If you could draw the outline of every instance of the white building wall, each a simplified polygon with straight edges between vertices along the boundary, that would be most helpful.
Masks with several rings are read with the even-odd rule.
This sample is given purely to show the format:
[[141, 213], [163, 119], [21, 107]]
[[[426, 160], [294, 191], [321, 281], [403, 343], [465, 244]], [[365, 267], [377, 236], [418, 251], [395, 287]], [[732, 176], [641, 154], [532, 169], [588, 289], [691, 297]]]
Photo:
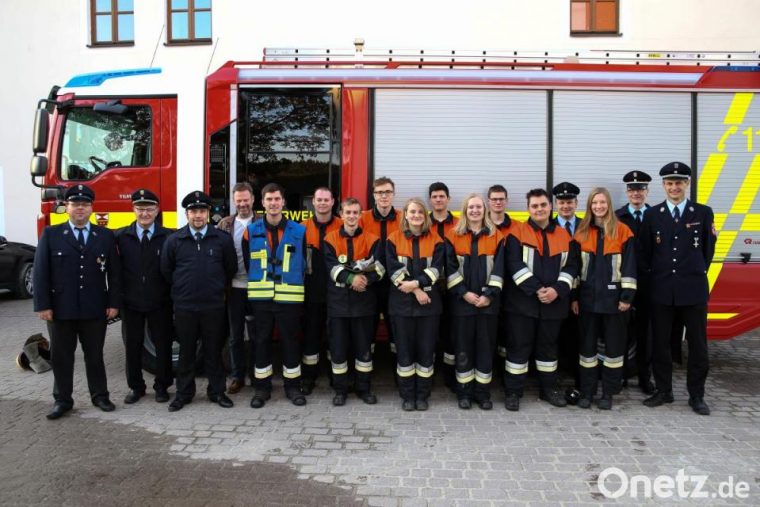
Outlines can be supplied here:
[[[157, 65], [176, 81], [180, 103], [202, 101], [205, 75], [228, 60], [259, 60], [264, 47], [350, 48], [354, 37], [364, 37], [367, 48], [422, 49], [550, 50], [619, 49], [702, 51], [752, 51], [760, 49], [760, 32], [756, 27], [760, 14], [760, 0], [620, 0], [620, 36], [576, 37], [569, 36], [569, 0], [474, 0], [464, 3], [429, 1], [388, 0], [380, 3], [348, 1], [281, 0], [277, 2], [257, 2], [242, 0], [213, 0], [213, 45], [193, 46], [165, 46], [165, 0], [135, 0], [135, 46], [89, 49], [89, 0], [61, 0], [57, 1], [1, 0], [0, 5], [0, 47], [2, 51], [3, 78], [0, 82], [0, 103], [5, 120], [0, 123], [0, 166], [4, 167], [1, 218], [8, 238], [36, 244], [36, 217], [39, 211], [39, 191], [31, 185], [28, 169], [33, 113], [38, 99], [45, 97], [53, 84], [63, 85], [72, 75], [91, 71]], [[201, 108], [192, 108], [198, 113], [187, 113], [177, 121], [180, 144], [179, 165], [184, 167], [188, 160], [200, 160], [203, 147]], [[183, 182], [180, 191], [202, 185], [200, 179]]]

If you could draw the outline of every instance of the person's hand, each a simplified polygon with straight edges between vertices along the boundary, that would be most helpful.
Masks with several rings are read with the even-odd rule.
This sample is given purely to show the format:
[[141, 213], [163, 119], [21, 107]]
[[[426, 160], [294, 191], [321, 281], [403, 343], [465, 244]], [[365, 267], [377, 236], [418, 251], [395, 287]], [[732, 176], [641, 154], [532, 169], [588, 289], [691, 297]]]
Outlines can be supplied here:
[[398, 288], [401, 292], [408, 294], [413, 292], [414, 290], [419, 288], [418, 282], [413, 280], [406, 280], [399, 283]]
[[478, 298], [478, 302], [474, 305], [479, 308], [483, 308], [487, 307], [491, 304], [491, 300], [488, 296], [482, 295]]
[[469, 291], [464, 294], [463, 299], [468, 303], [473, 305], [477, 305], [479, 298], [475, 293]]
[[118, 308], [107, 308], [106, 311], [106, 316], [108, 320], [115, 318], [119, 313], [119, 312]]
[[620, 312], [625, 312], [629, 310], [631, 306], [631, 304], [630, 303], [626, 303], [621, 301], [622, 302], [619, 302], [618, 308]]
[[431, 303], [432, 301], [429, 295], [422, 290], [418, 289], [414, 291], [414, 292], [417, 302], [421, 305], [426, 305]]
[[359, 274], [354, 276], [352, 280], [351, 286], [354, 291], [359, 292], [365, 292], [368, 284], [367, 279], [364, 275]]
[[48, 321], [52, 321], [53, 319], [53, 310], [44, 310], [38, 313], [39, 318], [42, 320]]
[[545, 287], [538, 290], [538, 297], [541, 302], [545, 304], [549, 304], [558, 298], [558, 294], [554, 288], [549, 287]]
[[571, 302], [570, 308], [573, 314], [578, 315], [579, 315], [579, 303], [576, 301], [572, 301], [574, 302]]

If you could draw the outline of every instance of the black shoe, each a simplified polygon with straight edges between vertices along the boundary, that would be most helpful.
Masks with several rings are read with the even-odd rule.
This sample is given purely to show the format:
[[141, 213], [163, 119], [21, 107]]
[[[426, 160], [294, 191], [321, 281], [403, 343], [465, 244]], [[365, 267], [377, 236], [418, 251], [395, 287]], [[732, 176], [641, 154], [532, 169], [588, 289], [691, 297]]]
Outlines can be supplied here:
[[613, 404], [612, 400], [612, 396], [607, 394], [603, 394], [601, 398], [599, 399], [597, 403], [597, 407], [601, 410], [611, 410]]
[[347, 396], [346, 394], [342, 393], [337, 393], [333, 398], [332, 402], [334, 406], [343, 406], [346, 404]]
[[54, 420], [58, 419], [71, 410], [72, 406], [66, 403], [58, 401], [54, 403], [53, 409], [45, 416], [49, 420]]
[[584, 409], [588, 409], [590, 408], [592, 403], [592, 399], [588, 397], [581, 397], [581, 398], [577, 400], [577, 406], [580, 408]]
[[688, 403], [692, 408], [694, 412], [700, 415], [710, 415], [710, 410], [708, 406], [701, 397], [690, 397]]
[[145, 391], [130, 390], [124, 399], [124, 404], [133, 404], [137, 402], [141, 398], [145, 395]]
[[539, 396], [540, 399], [546, 401], [550, 404], [556, 407], [565, 407], [567, 404], [567, 402], [563, 394], [562, 394], [556, 389], [550, 389], [548, 390], [541, 390]]
[[303, 379], [302, 381], [301, 390], [302, 394], [307, 396], [311, 394], [313, 391], [315, 387], [315, 380], [313, 379]]
[[418, 400], [415, 402], [415, 406], [416, 410], [421, 411], [427, 411], [429, 407], [428, 401], [426, 400]]
[[98, 398], [92, 401], [93, 405], [105, 412], [110, 412], [115, 410], [115, 405], [107, 398]]
[[292, 404], [296, 406], [302, 406], [306, 404], [306, 399], [299, 389], [293, 388], [286, 390], [286, 397], [291, 400]]
[[493, 408], [493, 404], [491, 400], [489, 399], [485, 399], [487, 400], [476, 400], [476, 402], [482, 410], [490, 410]]
[[458, 405], [460, 409], [464, 409], [466, 410], [471, 408], [471, 402], [469, 398], [460, 398], [458, 401]]
[[229, 408], [233, 407], [233, 401], [224, 393], [219, 394], [213, 394], [208, 396], [209, 401], [218, 405], [223, 408]]
[[674, 399], [673, 396], [672, 391], [666, 392], [655, 391], [655, 393], [650, 397], [645, 399], [643, 402], [644, 405], [652, 408], [660, 406], [667, 403], [673, 403]]
[[655, 393], [655, 387], [652, 381], [645, 379], [639, 379], [639, 387], [642, 392], [647, 395], [651, 395]]
[[176, 398], [175, 399], [171, 401], [171, 402], [168, 407], [168, 411], [171, 412], [175, 412], [181, 410], [185, 405], [190, 403], [189, 401], [185, 401], [179, 398], [174, 397]]
[[411, 400], [403, 400], [402, 405], [402, 410], [405, 411], [414, 411], [415, 409], [415, 402]]
[[159, 403], [164, 403], [168, 401], [169, 401], [170, 397], [168, 391], [165, 389], [157, 389], [155, 392], [155, 401]]
[[581, 394], [579, 390], [573, 387], [568, 387], [565, 392], [564, 396], [566, 401], [568, 405], [577, 405], [581, 398]]
[[251, 408], [256, 408], [254, 409], [262, 408], [265, 404], [266, 401], [270, 399], [271, 393], [267, 391], [256, 390], [252, 399], [250, 403]]
[[520, 401], [520, 397], [516, 394], [507, 394], [505, 400], [505, 408], [510, 411], [519, 411]]
[[371, 392], [367, 391], [368, 392], [363, 392], [357, 393], [357, 396], [366, 404], [373, 405], [377, 403], [377, 399], [376, 395]]

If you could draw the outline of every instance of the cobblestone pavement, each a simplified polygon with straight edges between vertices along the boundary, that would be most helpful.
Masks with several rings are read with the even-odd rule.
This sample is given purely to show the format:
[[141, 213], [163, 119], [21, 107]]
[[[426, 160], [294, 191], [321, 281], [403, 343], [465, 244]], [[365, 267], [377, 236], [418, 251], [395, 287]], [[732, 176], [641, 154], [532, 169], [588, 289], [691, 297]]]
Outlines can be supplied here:
[[[676, 369], [676, 403], [651, 410], [640, 403], [644, 396], [634, 387], [616, 397], [613, 411], [557, 409], [538, 401], [535, 386], [527, 391], [519, 413], [506, 412], [494, 384], [494, 411], [458, 410], [453, 395], [436, 385], [428, 412], [403, 412], [393, 387], [389, 364], [375, 374], [379, 404], [370, 407], [351, 397], [346, 407], [332, 407], [330, 390], [321, 382], [305, 407], [292, 406], [277, 387], [264, 410], [249, 409], [250, 387], [231, 397], [236, 407], [227, 410], [211, 404], [201, 394], [181, 412], [171, 414], [148, 396], [135, 405], [125, 406], [124, 356], [118, 325], [109, 329], [105, 353], [111, 396], [118, 410], [105, 414], [89, 404], [81, 354], [77, 359], [74, 412], [54, 423], [43, 418], [51, 406], [52, 375], [18, 371], [13, 361], [27, 335], [46, 330], [32, 312], [31, 302], [0, 298], [0, 496], [0, 504], [137, 505], [380, 505], [384, 506], [451, 505], [572, 505], [588, 503], [760, 504], [760, 331], [731, 341], [710, 343], [711, 367], [706, 398], [714, 414], [709, 417], [696, 416], [686, 404], [685, 371]], [[706, 476], [701, 497], [681, 498], [677, 482], [682, 475], [682, 492], [695, 494], [699, 476]], [[747, 483], [746, 498], [739, 498], [727, 483]], [[634, 495], [622, 487], [632, 476], [641, 476]], [[655, 481], [667, 498], [643, 487]], [[205, 393], [205, 379], [199, 379], [198, 393]], [[617, 499], [605, 498], [604, 492], [623, 494]]]

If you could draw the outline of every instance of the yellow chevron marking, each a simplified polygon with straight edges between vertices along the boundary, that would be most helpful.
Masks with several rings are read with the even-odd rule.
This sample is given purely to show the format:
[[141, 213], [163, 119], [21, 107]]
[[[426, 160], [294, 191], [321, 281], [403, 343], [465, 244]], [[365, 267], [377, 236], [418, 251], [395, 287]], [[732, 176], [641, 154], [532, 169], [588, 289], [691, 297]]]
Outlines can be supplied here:
[[708, 158], [699, 177], [699, 183], [697, 191], [698, 196], [697, 198], [698, 202], [709, 204], [709, 199], [714, 189], [715, 185], [728, 157], [728, 154], [722, 153], [711, 153]]
[[747, 214], [745, 217], [740, 229], [743, 232], [760, 232], [760, 214]]
[[733, 243], [735, 239], [738, 234], [738, 231], [733, 231], [725, 230], [720, 233], [717, 239], [715, 249], [715, 260], [719, 261], [719, 262], [723, 261], [730, 250]]
[[735, 93], [733, 100], [724, 118], [724, 125], [740, 125], [742, 124], [753, 99], [754, 93]]
[[754, 201], [760, 186], [760, 154], [756, 154], [753, 161], [743, 181], [740, 189], [731, 208], [730, 213], [747, 214]]
[[738, 313], [712, 313], [712, 312], [707, 315], [708, 320], [728, 320], [738, 315]]
[[[111, 229], [118, 229], [129, 225], [135, 220], [135, 216], [133, 212], [116, 212], [99, 210], [91, 214], [90, 222], [97, 225], [97, 214], [108, 214], [108, 222], [107, 227]], [[162, 211], [162, 218], [164, 227], [176, 229], [177, 225], [177, 212]], [[52, 213], [50, 216], [50, 224], [55, 225], [66, 222], [69, 218], [67, 213], [58, 214]]]
[[728, 217], [728, 213], [715, 213], [714, 216], [714, 223], [716, 230], [721, 231], [723, 228], [725, 222]]

